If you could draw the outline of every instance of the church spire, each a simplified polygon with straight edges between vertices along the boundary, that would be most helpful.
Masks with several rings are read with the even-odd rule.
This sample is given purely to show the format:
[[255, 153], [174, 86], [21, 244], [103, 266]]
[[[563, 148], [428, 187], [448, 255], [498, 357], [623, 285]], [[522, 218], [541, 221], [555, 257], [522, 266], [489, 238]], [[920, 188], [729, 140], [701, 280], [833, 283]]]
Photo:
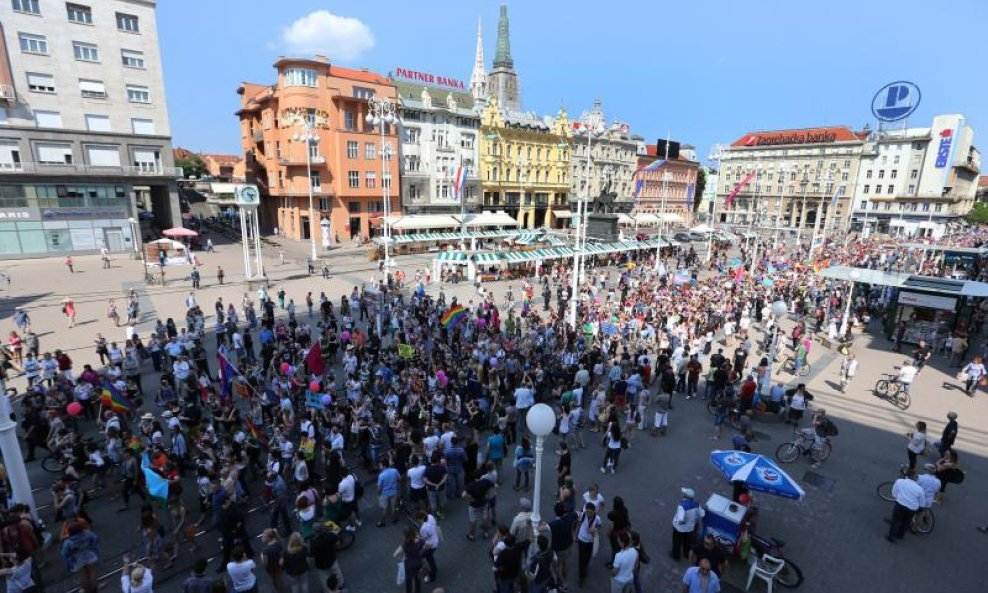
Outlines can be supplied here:
[[487, 88], [487, 78], [484, 61], [481, 17], [478, 15], [477, 41], [474, 68], [471, 76], [470, 83], [471, 95], [475, 101], [481, 100], [486, 96]]
[[500, 13], [498, 25], [498, 33], [496, 51], [494, 62], [494, 68], [503, 67], [509, 69], [513, 69], [513, 61], [510, 54], [509, 25], [507, 10], [507, 5], [500, 5]]

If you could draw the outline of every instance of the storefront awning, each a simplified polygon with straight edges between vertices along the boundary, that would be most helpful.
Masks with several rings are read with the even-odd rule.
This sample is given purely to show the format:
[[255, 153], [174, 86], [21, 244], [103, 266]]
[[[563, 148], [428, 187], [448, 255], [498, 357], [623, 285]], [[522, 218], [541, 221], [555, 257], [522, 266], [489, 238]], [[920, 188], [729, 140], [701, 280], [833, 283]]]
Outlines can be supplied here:
[[465, 226], [469, 227], [488, 226], [518, 226], [517, 220], [501, 210], [496, 212], [482, 212], [478, 214], [468, 214], [465, 218]]
[[618, 213], [618, 224], [623, 225], [635, 225], [635, 220], [628, 215], [623, 213]]
[[639, 225], [656, 224], [660, 222], [660, 218], [654, 214], [648, 213], [639, 213], [634, 216], [634, 219]]
[[393, 230], [408, 230], [457, 228], [461, 225], [453, 216], [433, 214], [433, 215], [426, 214], [424, 215], [409, 215], [402, 217], [394, 222], [390, 223]]
[[569, 210], [553, 210], [553, 213], [556, 218], [571, 218], [573, 213]]
[[485, 253], [477, 253], [473, 254], [474, 261], [478, 264], [486, 265], [503, 263], [501, 256], [501, 254], [484, 252]]
[[469, 254], [461, 251], [440, 252], [435, 259], [441, 262], [467, 262], [469, 258]]

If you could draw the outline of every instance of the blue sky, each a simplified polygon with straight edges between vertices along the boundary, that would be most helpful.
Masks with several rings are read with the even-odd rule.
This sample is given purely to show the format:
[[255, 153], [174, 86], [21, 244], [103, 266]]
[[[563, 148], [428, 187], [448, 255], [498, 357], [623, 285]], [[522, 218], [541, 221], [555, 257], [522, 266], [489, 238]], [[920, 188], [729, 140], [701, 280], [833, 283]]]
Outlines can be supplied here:
[[[699, 0], [693, 2], [553, 0], [509, 1], [512, 57], [521, 80], [523, 109], [554, 114], [562, 104], [573, 118], [601, 97], [608, 119], [620, 119], [651, 142], [670, 133], [674, 139], [695, 145], [703, 159], [714, 142], [729, 143], [750, 130], [845, 124], [858, 128], [874, 121], [870, 111], [871, 97], [884, 83], [903, 79], [915, 82], [923, 91], [922, 103], [909, 124], [925, 127], [936, 113], [965, 113], [983, 152], [988, 144], [988, 78], [985, 71], [984, 23], [988, 22], [988, 2], [976, 0], [919, 1], [833, 0], [826, 2]], [[258, 0], [159, 1], [158, 22], [174, 144], [197, 151], [240, 153], [236, 88], [241, 81], [272, 83], [274, 57], [325, 50], [334, 63], [387, 73], [398, 66], [468, 80], [473, 65], [477, 16], [483, 17], [485, 52], [488, 68], [494, 56], [499, 1], [457, 1], [379, 2], [288, 0], [275, 4]]]

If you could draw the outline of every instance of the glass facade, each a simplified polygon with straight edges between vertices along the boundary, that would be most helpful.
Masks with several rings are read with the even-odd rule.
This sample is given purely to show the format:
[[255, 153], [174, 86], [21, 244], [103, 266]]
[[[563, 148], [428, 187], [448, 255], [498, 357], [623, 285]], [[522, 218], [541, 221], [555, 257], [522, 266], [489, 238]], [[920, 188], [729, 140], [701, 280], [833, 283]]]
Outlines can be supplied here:
[[112, 252], [124, 252], [133, 249], [132, 229], [128, 220], [132, 214], [131, 200], [125, 186], [104, 184], [72, 185], [52, 184], [0, 184], [0, 257], [23, 255], [63, 254], [92, 251], [106, 247]]

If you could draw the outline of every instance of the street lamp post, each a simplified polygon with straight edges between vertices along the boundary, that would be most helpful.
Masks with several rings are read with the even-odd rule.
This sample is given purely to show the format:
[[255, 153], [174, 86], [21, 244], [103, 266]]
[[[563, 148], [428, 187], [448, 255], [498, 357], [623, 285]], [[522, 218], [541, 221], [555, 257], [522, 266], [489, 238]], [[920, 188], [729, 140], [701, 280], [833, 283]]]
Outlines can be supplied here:
[[382, 193], [384, 201], [384, 220], [383, 224], [384, 238], [384, 266], [386, 270], [391, 266], [390, 253], [391, 229], [391, 211], [388, 170], [388, 161], [392, 149], [391, 145], [385, 142], [384, 124], [400, 124], [400, 118], [398, 112], [399, 105], [395, 99], [380, 99], [373, 97], [368, 100], [368, 112], [365, 118], [367, 122], [379, 127], [382, 177]]
[[295, 142], [304, 142], [305, 146], [306, 160], [306, 166], [308, 182], [309, 220], [309, 229], [311, 249], [311, 259], [314, 265], [318, 257], [315, 234], [316, 222], [316, 218], [314, 205], [313, 186], [311, 170], [312, 158], [312, 146], [316, 146], [320, 143], [320, 138], [314, 131], [314, 127], [313, 122], [306, 120], [302, 123], [302, 131], [294, 134], [291, 139]]
[[572, 296], [570, 300], [569, 323], [572, 328], [577, 329], [577, 315], [579, 295], [579, 281], [582, 273], [581, 269], [584, 261], [583, 252], [586, 241], [586, 217], [590, 192], [591, 141], [593, 137], [599, 137], [605, 133], [603, 117], [599, 112], [593, 111], [585, 113], [574, 129], [577, 136], [586, 137], [587, 143], [587, 149], [585, 169], [586, 191], [585, 196], [577, 196], [577, 211], [574, 228], [574, 247], [572, 271]]
[[140, 244], [141, 243], [138, 236], [137, 227], [138, 221], [133, 217], [129, 217], [128, 221], [131, 227], [131, 237], [134, 248], [133, 256], [135, 260], [139, 258], [143, 250], [141, 249]]
[[850, 280], [848, 282], [848, 288], [842, 320], [839, 332], [840, 337], [843, 338], [846, 334], [849, 328], [851, 303], [853, 296], [855, 283], [860, 276], [860, 272], [855, 269], [849, 273]]
[[532, 527], [532, 533], [537, 535], [539, 531], [539, 525], [541, 521], [540, 511], [542, 472], [542, 459], [545, 437], [551, 433], [555, 425], [555, 414], [551, 407], [543, 403], [537, 403], [530, 408], [526, 416], [526, 422], [528, 429], [536, 436], [535, 451], [535, 468], [533, 502], [531, 517]]
[[12, 409], [6, 389], [6, 383], [0, 378], [0, 451], [6, 466], [6, 470], [11, 487], [13, 501], [27, 505], [33, 517], [38, 518], [37, 511], [30, 482], [27, 473], [16, 430], [18, 425], [12, 418]]

